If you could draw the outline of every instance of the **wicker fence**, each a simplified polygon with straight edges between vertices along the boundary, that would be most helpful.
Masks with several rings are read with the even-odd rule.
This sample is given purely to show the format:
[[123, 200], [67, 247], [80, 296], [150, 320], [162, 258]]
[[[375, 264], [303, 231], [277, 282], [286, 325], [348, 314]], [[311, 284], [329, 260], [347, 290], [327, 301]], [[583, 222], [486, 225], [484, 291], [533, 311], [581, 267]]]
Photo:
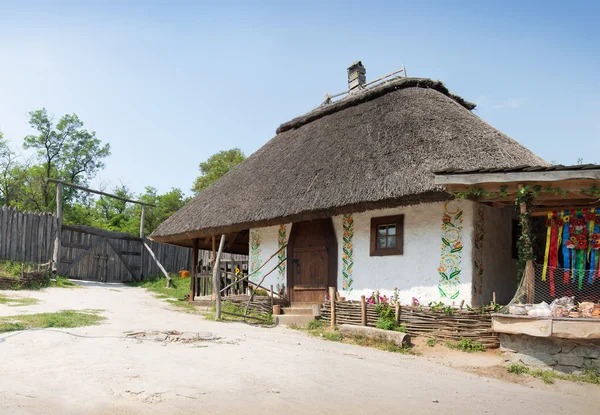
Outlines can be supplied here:
[[[419, 336], [448, 340], [470, 339], [481, 343], [487, 348], [494, 348], [499, 347], [499, 339], [492, 329], [491, 317], [489, 313], [478, 310], [470, 310], [453, 309], [450, 316], [443, 311], [433, 310], [428, 307], [407, 307], [400, 307], [399, 321], [406, 326], [408, 335]], [[335, 324], [343, 324], [362, 325], [362, 307], [360, 302], [335, 301]], [[366, 325], [374, 327], [378, 317], [374, 304], [366, 304]], [[331, 302], [327, 301], [323, 305], [321, 311], [321, 318], [326, 321], [331, 322]]]

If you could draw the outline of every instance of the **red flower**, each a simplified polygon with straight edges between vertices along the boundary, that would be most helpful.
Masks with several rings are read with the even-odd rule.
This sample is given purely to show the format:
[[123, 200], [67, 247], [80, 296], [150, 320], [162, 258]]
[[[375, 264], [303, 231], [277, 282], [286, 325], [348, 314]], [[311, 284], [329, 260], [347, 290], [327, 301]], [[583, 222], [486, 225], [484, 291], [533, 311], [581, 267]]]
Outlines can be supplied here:
[[546, 226], [549, 227], [552, 225], [552, 221], [549, 217], [547, 220], [546, 218]]
[[445, 214], [443, 217], [443, 223], [449, 223], [451, 220], [450, 216]]
[[585, 220], [590, 221], [594, 220], [595, 218], [595, 214], [591, 212], [586, 212], [584, 215]]
[[577, 243], [577, 249], [586, 249], [588, 244], [588, 243], [587, 239], [579, 239]]
[[564, 223], [562, 219], [560, 218], [556, 218], [554, 219], [553, 220], [553, 226], [562, 227]]
[[590, 240], [595, 241], [600, 240], [600, 234], [593, 234], [590, 236]]
[[576, 235], [576, 237], [578, 241], [587, 240], [587, 237], [585, 233], [581, 233], [581, 234]]

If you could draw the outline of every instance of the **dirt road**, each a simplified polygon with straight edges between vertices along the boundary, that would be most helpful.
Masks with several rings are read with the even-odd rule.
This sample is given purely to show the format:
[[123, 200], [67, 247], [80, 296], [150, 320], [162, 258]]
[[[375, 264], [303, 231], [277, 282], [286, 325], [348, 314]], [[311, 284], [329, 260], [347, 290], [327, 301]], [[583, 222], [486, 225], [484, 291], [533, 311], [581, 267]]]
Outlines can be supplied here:
[[[3, 295], [34, 297], [41, 301], [36, 305], [24, 307], [0, 306], [0, 315], [54, 311], [65, 309], [102, 309], [107, 321], [99, 326], [70, 329], [29, 331], [0, 334], [0, 414], [233, 414], [277, 413], [284, 414], [328, 413], [363, 414], [368, 413], [453, 414], [534, 414], [542, 411], [546, 414], [597, 414], [600, 407], [600, 387], [589, 385], [556, 385], [544, 388], [526, 386], [483, 377], [438, 364], [421, 357], [407, 356], [307, 337], [302, 333], [283, 328], [265, 329], [234, 323], [217, 323], [204, 320], [202, 316], [186, 314], [169, 309], [169, 305], [142, 289], [117, 285], [101, 286], [91, 284], [82, 289], [49, 289], [39, 292], [2, 292]], [[221, 339], [186, 344], [124, 338], [124, 331], [162, 331], [199, 332], [203, 337], [216, 336]]]

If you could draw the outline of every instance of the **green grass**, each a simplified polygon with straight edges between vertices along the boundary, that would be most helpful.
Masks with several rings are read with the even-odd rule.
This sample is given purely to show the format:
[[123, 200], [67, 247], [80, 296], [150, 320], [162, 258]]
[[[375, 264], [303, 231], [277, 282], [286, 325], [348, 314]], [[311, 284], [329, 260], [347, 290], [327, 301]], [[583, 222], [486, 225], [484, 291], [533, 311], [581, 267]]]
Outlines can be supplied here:
[[[221, 321], [228, 322], [244, 322], [261, 325], [273, 325], [273, 318], [271, 314], [259, 314], [249, 310], [248, 315], [252, 317], [263, 319], [263, 321], [259, 321], [259, 320], [226, 314], [221, 314]], [[245, 310], [245, 307], [236, 305], [229, 302], [223, 301], [221, 304], [221, 310], [227, 313], [244, 314]], [[214, 304], [212, 310], [205, 315], [205, 319], [216, 321], [216, 312]]]
[[16, 316], [0, 317], [0, 333], [5, 332], [43, 328], [70, 328], [94, 325], [100, 324], [105, 318], [101, 316], [96, 312], [92, 311], [83, 311], [65, 310], [60, 312], [50, 313], [28, 314]]
[[0, 296], [0, 304], [5, 304], [9, 306], [14, 306], [12, 307], [21, 306], [34, 305], [38, 303], [39, 302], [37, 299], [33, 298], [11, 298], [3, 296]]
[[432, 347], [433, 347], [437, 344], [437, 340], [431, 338], [426, 341], [427, 346]]
[[459, 350], [470, 353], [477, 352], [484, 352], [485, 349], [482, 343], [474, 341], [470, 339], [462, 339], [457, 342], [451, 342], [453, 341], [446, 342], [446, 346], [452, 349]]
[[66, 277], [58, 275], [57, 275], [55, 279], [50, 281], [50, 287], [61, 288], [83, 288], [82, 286], [71, 281]]
[[[322, 320], [313, 320], [305, 327], [294, 325], [287, 326], [291, 329], [305, 331], [312, 336], [321, 338], [330, 341], [341, 342], [366, 347], [374, 348], [385, 351], [404, 354], [414, 354], [413, 350], [409, 347], [404, 347], [396, 345], [393, 341], [389, 341], [381, 339], [371, 338], [364, 336], [344, 336], [340, 333], [337, 326], [332, 327]], [[402, 326], [394, 326], [395, 330], [401, 331]]]
[[188, 303], [185, 299], [189, 294], [190, 278], [181, 278], [177, 275], [171, 273], [171, 284], [169, 288], [166, 288], [166, 278], [161, 274], [148, 277], [145, 281], [137, 281], [125, 283], [127, 286], [144, 288], [156, 294], [157, 298], [166, 300], [171, 305], [184, 312], [193, 314], [198, 313], [197, 309], [192, 305]]
[[565, 374], [551, 370], [532, 369], [521, 364], [512, 364], [506, 367], [506, 370], [510, 373], [518, 375], [529, 375], [541, 379], [544, 383], [553, 384], [557, 379], [570, 381], [588, 383], [598, 385], [600, 385], [600, 372], [593, 369], [589, 369], [580, 374]]
[[26, 272], [30, 267], [35, 270], [37, 265], [32, 263], [25, 263], [17, 261], [5, 260], [0, 260], [0, 276], [5, 276], [17, 278], [21, 276], [22, 266], [24, 263], [25, 267]]

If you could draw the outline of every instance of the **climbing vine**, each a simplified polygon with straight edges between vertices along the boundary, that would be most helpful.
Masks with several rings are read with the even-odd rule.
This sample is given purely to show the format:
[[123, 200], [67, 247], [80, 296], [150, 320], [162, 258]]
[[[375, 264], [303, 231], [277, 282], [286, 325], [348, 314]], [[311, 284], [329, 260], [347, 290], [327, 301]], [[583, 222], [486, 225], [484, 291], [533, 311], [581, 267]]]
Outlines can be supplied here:
[[527, 261], [535, 259], [534, 249], [533, 248], [535, 241], [535, 236], [532, 231], [530, 211], [531, 207], [531, 203], [536, 196], [536, 194], [529, 191], [529, 186], [527, 185], [522, 187], [518, 190], [515, 204], [519, 207], [524, 204], [527, 208], [524, 213], [520, 213], [519, 218], [520, 232], [517, 241], [517, 250], [518, 254], [517, 258], [517, 282], [519, 283], [524, 273]]

